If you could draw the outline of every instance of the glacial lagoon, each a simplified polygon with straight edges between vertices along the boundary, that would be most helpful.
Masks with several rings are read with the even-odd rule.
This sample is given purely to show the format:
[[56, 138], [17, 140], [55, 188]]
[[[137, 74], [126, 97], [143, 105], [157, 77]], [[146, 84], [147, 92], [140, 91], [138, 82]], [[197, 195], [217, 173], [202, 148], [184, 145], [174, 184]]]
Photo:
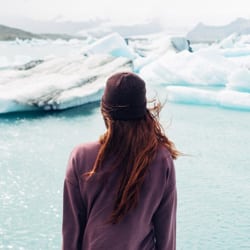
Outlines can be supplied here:
[[[249, 111], [250, 107], [249, 80], [250, 51], [249, 44], [241, 41], [249, 41], [249, 36], [238, 40], [237, 44], [229, 43], [235, 40], [229, 38], [220, 44], [216, 44], [209, 47], [201, 45], [193, 54], [184, 50], [178, 53], [164, 40], [152, 39], [156, 46], [135, 42], [131, 44], [129, 49], [117, 43], [114, 50], [100, 46], [115, 57], [122, 53], [133, 61], [134, 70], [147, 80], [148, 87], [162, 99], [167, 101], [161, 113], [161, 121], [168, 135], [175, 143], [178, 149], [185, 154], [175, 162], [177, 177], [178, 199], [177, 250], [212, 250], [217, 249], [221, 250], [250, 249], [250, 198], [250, 134], [249, 130], [250, 118]], [[99, 108], [99, 99], [103, 85], [98, 85], [104, 79], [104, 75], [97, 76], [99, 83], [93, 87], [90, 94], [83, 89], [80, 96], [76, 96], [74, 92], [67, 92], [81, 78], [81, 73], [76, 67], [80, 50], [82, 57], [87, 43], [78, 41], [64, 42], [36, 41], [26, 42], [17, 41], [6, 43], [0, 43], [1, 54], [0, 61], [0, 110], [0, 199], [0, 249], [39, 250], [61, 249], [62, 192], [65, 169], [69, 155], [74, 146], [83, 142], [96, 140], [105, 129]], [[79, 104], [85, 105], [58, 111], [44, 111], [41, 105], [38, 109], [39, 97], [59, 86], [63, 105], [68, 102], [71, 106]], [[33, 71], [18, 72], [16, 68], [30, 61], [43, 59], [44, 63], [34, 67]], [[62, 72], [75, 76], [62, 86], [56, 79], [63, 79]], [[32, 80], [40, 86], [40, 92], [24, 88], [32, 85]], [[81, 99], [85, 94], [85, 101], [90, 103], [74, 102], [75, 98]], [[35, 70], [38, 74], [40, 65], [44, 72], [34, 76]], [[91, 48], [94, 54], [99, 41]], [[27, 107], [36, 111], [24, 111]], [[94, 66], [99, 55], [95, 55]], [[113, 69], [108, 66], [106, 73]], [[51, 85], [43, 80], [51, 81]]]

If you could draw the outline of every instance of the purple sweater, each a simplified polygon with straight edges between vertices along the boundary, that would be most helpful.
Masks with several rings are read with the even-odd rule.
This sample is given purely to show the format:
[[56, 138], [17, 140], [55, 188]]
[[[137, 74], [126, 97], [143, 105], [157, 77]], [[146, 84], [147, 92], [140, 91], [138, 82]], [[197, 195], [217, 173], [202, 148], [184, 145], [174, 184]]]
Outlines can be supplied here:
[[103, 170], [109, 168], [108, 160], [100, 171], [87, 181], [81, 175], [88, 171], [93, 167], [100, 145], [98, 142], [92, 143], [82, 144], [76, 147], [72, 152], [68, 163], [64, 185], [63, 204], [63, 224], [62, 229], [63, 237], [62, 250], [176, 250], [176, 203], [177, 199], [176, 192], [175, 171], [172, 158], [170, 154], [166, 148], [160, 147], [155, 158], [149, 166], [147, 174], [144, 183], [142, 187], [138, 204], [136, 208], [129, 211], [121, 222], [114, 225], [106, 223], [110, 217], [113, 207], [117, 173], [114, 172], [104, 183], [98, 176]]

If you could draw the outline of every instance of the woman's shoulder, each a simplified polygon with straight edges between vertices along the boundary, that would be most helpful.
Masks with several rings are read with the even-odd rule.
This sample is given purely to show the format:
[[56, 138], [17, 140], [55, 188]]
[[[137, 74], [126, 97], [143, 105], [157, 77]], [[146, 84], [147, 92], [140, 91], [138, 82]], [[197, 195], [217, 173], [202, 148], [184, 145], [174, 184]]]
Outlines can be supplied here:
[[150, 171], [150, 175], [151, 179], [154, 179], [157, 184], [157, 185], [164, 186], [166, 183], [168, 187], [172, 186], [173, 188], [175, 185], [175, 169], [174, 162], [172, 156], [170, 152], [166, 147], [161, 145], [160, 147], [159, 145], [155, 158], [151, 164]]
[[70, 155], [68, 162], [66, 173], [67, 173], [66, 176], [68, 176], [72, 175], [72, 173], [79, 176], [90, 169], [94, 163], [98, 153], [100, 146], [100, 144], [97, 140], [96, 142], [92, 142], [82, 143], [75, 146], [71, 152]]
[[173, 160], [172, 156], [169, 150], [166, 146], [163, 145], [159, 145], [156, 153], [156, 158], [158, 158], [158, 160], [168, 159]]
[[159, 145], [159, 146], [157, 150], [155, 158], [152, 163], [152, 164], [157, 166], [157, 170], [158, 169], [162, 172], [167, 172], [173, 169], [174, 167], [173, 159], [171, 154], [167, 147], [163, 145]]
[[87, 155], [92, 154], [99, 151], [100, 145], [99, 141], [96, 141], [92, 142], [87, 142], [76, 145], [73, 149], [71, 153], [71, 156], [78, 157], [76, 158], [80, 157], [80, 158], [85, 155]]

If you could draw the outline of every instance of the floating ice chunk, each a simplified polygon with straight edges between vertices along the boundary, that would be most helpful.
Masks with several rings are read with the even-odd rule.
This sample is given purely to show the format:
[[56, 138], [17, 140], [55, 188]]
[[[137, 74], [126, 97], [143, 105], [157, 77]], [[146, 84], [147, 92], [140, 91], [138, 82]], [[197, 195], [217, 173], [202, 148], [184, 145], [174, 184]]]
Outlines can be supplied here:
[[155, 34], [157, 35], [132, 37], [127, 39], [129, 45], [139, 56], [133, 60], [134, 68], [135, 72], [139, 72], [143, 67], [152, 62], [158, 59], [167, 53], [171, 53], [175, 54], [184, 50], [192, 50], [189, 45], [189, 43], [186, 38], [182, 37], [173, 37], [168, 35], [162, 34]]
[[167, 90], [168, 100], [172, 102], [200, 105], [209, 105], [218, 106], [243, 110], [250, 110], [250, 93], [247, 93], [230, 90], [223, 90], [217, 91], [207, 90], [196, 88], [185, 87], [179, 86], [169, 86], [165, 89]]
[[170, 39], [173, 46], [176, 50], [178, 52], [185, 50], [187, 50], [191, 52], [192, 50], [190, 46], [190, 42], [188, 42], [188, 40], [186, 38], [182, 37], [171, 37]]
[[229, 89], [236, 90], [246, 92], [250, 92], [250, 72], [248, 69], [244, 68], [242, 68], [235, 70], [229, 77], [229, 83], [228, 81], [227, 86]]
[[172, 102], [182, 103], [200, 105], [217, 105], [218, 102], [217, 97], [217, 93], [213, 91], [198, 89], [199, 88], [194, 88], [178, 86], [168, 86], [167, 88], [167, 92], [168, 100]]
[[117, 33], [113, 33], [111, 34], [106, 36], [98, 40], [89, 46], [89, 47], [85, 52], [85, 54], [89, 55], [96, 54], [109, 54], [115, 57], [125, 57], [131, 59], [135, 59], [136, 55], [127, 45], [124, 39]]
[[31, 69], [22, 71], [18, 70], [6, 70], [0, 71], [0, 95], [1, 113], [25, 110], [40, 109], [61, 109], [82, 104], [100, 99], [100, 95], [103, 90], [105, 83], [105, 78], [116, 71], [132, 71], [132, 64], [130, 60], [123, 57], [115, 58], [109, 55], [94, 55], [89, 57], [76, 56], [65, 58], [52, 58], [42, 63]]
[[14, 65], [19, 66], [17, 65], [21, 65], [27, 63], [32, 60], [32, 57], [24, 55], [16, 55], [15, 58]]
[[230, 90], [224, 90], [220, 92], [219, 93], [218, 95], [219, 105], [223, 107], [250, 111], [250, 93], [247, 93]]
[[0, 69], [3, 68], [5, 68], [9, 66], [9, 61], [7, 57], [5, 56], [0, 56]]
[[92, 102], [95, 102], [100, 100], [103, 93], [104, 85], [106, 79], [104, 77], [100, 77], [95, 83], [96, 84], [91, 84], [77, 88], [74, 88], [70, 90], [62, 92], [56, 99], [57, 100], [52, 100], [45, 109], [54, 105], [54, 109], [63, 109], [80, 105]]
[[250, 44], [250, 35], [249, 35], [245, 34], [247, 35], [242, 35], [241, 34], [240, 39], [238, 43], [239, 44], [241, 45], [239, 46], [249, 46]]
[[226, 57], [239, 57], [246, 56], [250, 55], [250, 49], [249, 36], [244, 36], [234, 33], [223, 40], [217, 45], [214, 46], [220, 49], [221, 56], [222, 55]]
[[200, 50], [194, 53], [190, 53], [186, 51], [183, 51], [179, 53], [167, 53], [157, 60], [156, 60], [142, 68], [140, 72], [143, 77], [148, 81], [153, 82], [157, 84], [178, 85], [199, 85], [224, 86], [227, 82], [227, 78], [229, 73], [235, 68], [235, 64], [222, 56], [218, 52], [218, 50]]
[[184, 50], [189, 50], [191, 49], [189, 45], [189, 43], [187, 39], [183, 37], [175, 37], [163, 34], [156, 34], [158, 35], [150, 36], [141, 36], [129, 38], [127, 39], [129, 46], [133, 48], [133, 50], [143, 57], [146, 57], [150, 55], [150, 54], [154, 54], [158, 56], [163, 54], [170, 50], [177, 52], [180, 52]]
[[223, 49], [220, 51], [221, 55], [225, 56], [226, 57], [238, 57], [249, 56], [250, 54], [250, 47], [248, 48], [232, 48], [234, 49], [226, 48], [228, 49]]
[[[249, 51], [250, 47], [250, 35], [242, 35], [235, 33], [234, 33], [227, 37], [223, 40], [217, 45], [216, 46], [221, 49], [223, 49], [222, 51], [228, 56], [230, 56], [230, 52], [231, 52], [231, 56], [237, 56], [236, 52], [237, 54], [237, 52], [241, 53], [237, 55], [241, 56], [244, 55], [244, 51]], [[234, 52], [236, 53], [233, 53]]]
[[10, 100], [9, 98], [0, 97], [0, 114], [3, 113], [13, 112], [22, 111], [26, 111], [37, 110], [37, 107], [23, 104], [18, 102], [14, 100]]
[[221, 41], [218, 45], [219, 48], [231, 48], [235, 47], [235, 45], [240, 39], [240, 35], [236, 33], [234, 33], [230, 35]]
[[7, 56], [1, 56], [0, 59], [0, 69], [10, 68], [11, 66], [14, 67], [18, 66], [23, 65], [31, 61], [32, 59], [32, 57], [28, 56], [21, 55], [17, 55], [12, 58], [8, 58]]

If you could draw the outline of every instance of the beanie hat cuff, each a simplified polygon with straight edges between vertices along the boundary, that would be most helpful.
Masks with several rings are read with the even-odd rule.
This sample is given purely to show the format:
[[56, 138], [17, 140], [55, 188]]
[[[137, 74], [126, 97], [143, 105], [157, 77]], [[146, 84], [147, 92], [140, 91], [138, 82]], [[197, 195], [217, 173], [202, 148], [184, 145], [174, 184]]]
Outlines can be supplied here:
[[131, 106], [127, 105], [121, 106], [115, 106], [109, 105], [102, 99], [101, 105], [103, 110], [105, 110], [113, 120], [134, 120], [143, 118], [146, 113], [147, 109], [146, 108], [146, 101], [143, 105], [137, 106]]

